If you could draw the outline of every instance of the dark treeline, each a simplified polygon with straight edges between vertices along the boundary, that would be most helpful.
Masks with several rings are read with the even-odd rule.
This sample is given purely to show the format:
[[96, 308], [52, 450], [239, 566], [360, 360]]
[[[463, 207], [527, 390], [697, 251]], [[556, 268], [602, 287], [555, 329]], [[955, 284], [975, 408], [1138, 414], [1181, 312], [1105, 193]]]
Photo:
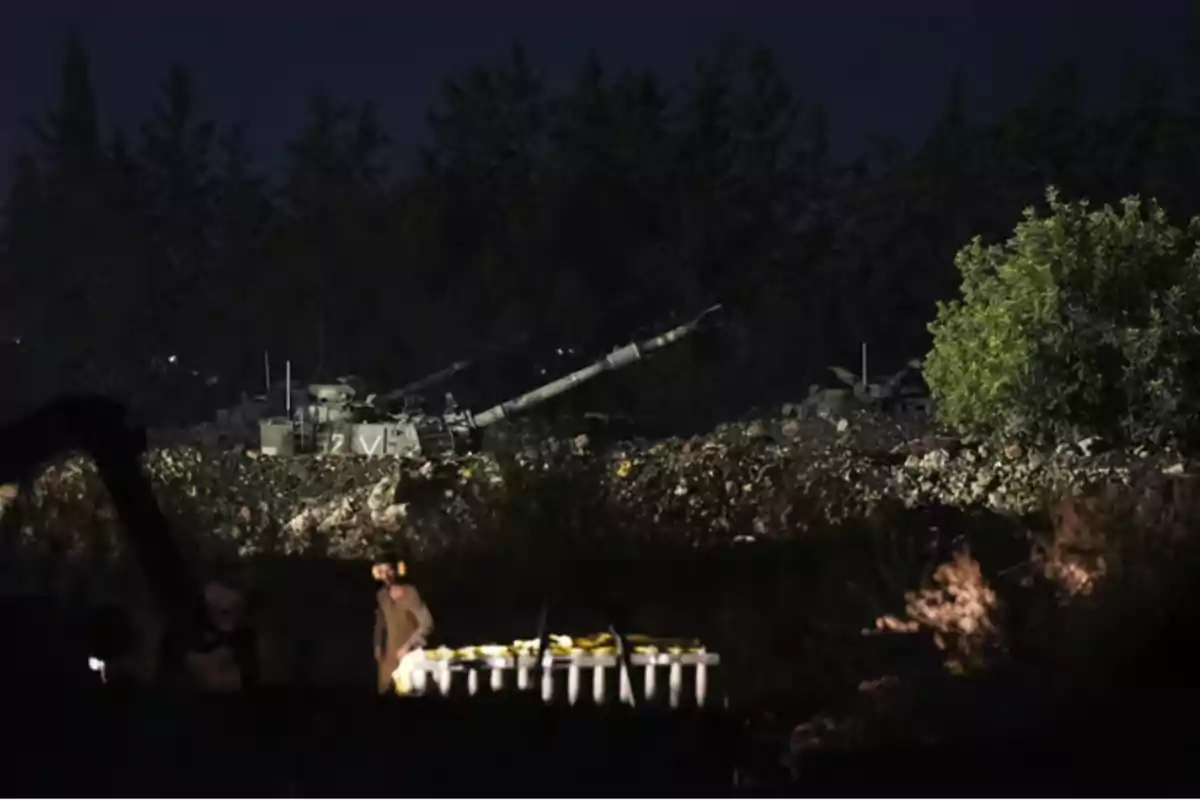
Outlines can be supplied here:
[[389, 140], [372, 107], [313, 95], [306, 124], [288, 145], [285, 170], [270, 180], [241, 123], [211, 119], [205, 112], [203, 79], [178, 66], [163, 78], [144, 122], [136, 131], [106, 128], [82, 43], [72, 39], [65, 50], [58, 95], [14, 165], [5, 208], [0, 319], [9, 411], [67, 389], [99, 390], [132, 399], [151, 416], [192, 417], [262, 384], [263, 351], [273, 353], [277, 378], [287, 356], [305, 380], [355, 373], [389, 387], [516, 336], [549, 349], [568, 343], [591, 355], [720, 301], [727, 305], [726, 325], [715, 346], [679, 348], [654, 370], [634, 370], [607, 388], [614, 409], [681, 417], [735, 414], [749, 406], [803, 395], [829, 364], [857, 365], [858, 343], [869, 342], [873, 373], [925, 353], [935, 301], [958, 291], [952, 254], [976, 232], [994, 240], [1010, 233], [1022, 207], [1040, 201], [1048, 183], [1100, 203], [1132, 192], [1155, 197], [1179, 220], [1200, 210], [1200, 46], [1189, 75], [1169, 75], [1149, 65], [1130, 68], [1127, 97], [1117, 110], [1090, 111], [1088, 76], [1066, 63], [1040, 76], [1022, 104], [986, 124], [971, 120], [971, 86], [949, 76], [944, 109], [922, 144], [909, 153], [882, 137], [850, 164], [830, 157], [830, 122], [820, 102], [795, 96], [769, 51], [725, 42], [700, 59], [684, 85], [667, 87], [647, 71], [610, 71], [597, 56], [587, 59], [568, 90], [553, 94], [521, 51], [450, 78], [429, 117], [433, 141], [403, 175], [388, 174]]

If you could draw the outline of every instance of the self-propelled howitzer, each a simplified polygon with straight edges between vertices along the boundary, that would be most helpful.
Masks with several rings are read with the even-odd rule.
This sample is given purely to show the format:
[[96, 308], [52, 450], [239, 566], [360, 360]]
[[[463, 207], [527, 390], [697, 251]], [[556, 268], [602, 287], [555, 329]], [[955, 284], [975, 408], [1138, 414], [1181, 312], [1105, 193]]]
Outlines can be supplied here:
[[442, 415], [402, 412], [382, 421], [356, 422], [344, 419], [316, 420], [272, 420], [263, 423], [263, 453], [283, 455], [306, 452], [351, 455], [437, 458], [477, 447], [482, 430], [574, 389], [606, 372], [625, 368], [641, 360], [647, 355], [681, 340], [701, 327], [721, 306], [713, 306], [691, 321], [660, 334], [619, 348], [593, 363], [525, 393], [479, 412], [449, 408]]

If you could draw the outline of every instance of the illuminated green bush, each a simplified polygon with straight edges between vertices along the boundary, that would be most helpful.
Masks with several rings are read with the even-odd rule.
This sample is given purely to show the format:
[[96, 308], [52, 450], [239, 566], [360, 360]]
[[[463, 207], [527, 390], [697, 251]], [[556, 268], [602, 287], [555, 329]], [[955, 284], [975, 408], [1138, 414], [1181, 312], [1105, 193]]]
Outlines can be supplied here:
[[1006, 244], [984, 246], [977, 237], [957, 254], [955, 262], [962, 276], [962, 299], [941, 304], [930, 330], [935, 340], [924, 372], [942, 422], [960, 431], [1040, 440], [1094, 434], [1125, 442], [1161, 442], [1195, 437], [1200, 400], [1196, 363], [1200, 350], [1200, 221], [1194, 219], [1185, 231], [1171, 225], [1158, 204], [1127, 197], [1119, 207], [1090, 211], [1086, 202], [1066, 203], [1050, 188], [1046, 214], [1029, 208]]

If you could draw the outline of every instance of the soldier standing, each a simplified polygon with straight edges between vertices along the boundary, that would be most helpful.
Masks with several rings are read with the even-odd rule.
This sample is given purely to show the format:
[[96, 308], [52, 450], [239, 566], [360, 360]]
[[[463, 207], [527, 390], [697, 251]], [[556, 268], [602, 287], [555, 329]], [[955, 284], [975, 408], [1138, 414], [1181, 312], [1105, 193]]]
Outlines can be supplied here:
[[425, 644], [434, 624], [432, 616], [415, 587], [407, 581], [408, 567], [407, 561], [390, 553], [377, 558], [372, 570], [373, 577], [382, 584], [376, 595], [376, 604], [374, 638], [374, 654], [378, 669], [377, 691], [382, 695], [394, 690], [393, 676], [405, 655]]

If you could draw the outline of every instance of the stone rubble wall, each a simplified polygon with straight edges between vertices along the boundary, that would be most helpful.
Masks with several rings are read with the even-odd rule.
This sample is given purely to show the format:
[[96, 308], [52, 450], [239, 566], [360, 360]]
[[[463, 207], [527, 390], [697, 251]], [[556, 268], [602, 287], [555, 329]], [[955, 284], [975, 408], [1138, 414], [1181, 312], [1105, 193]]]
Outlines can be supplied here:
[[[513, 519], [497, 517], [508, 502], [547, 476], [569, 474], [571, 491], [584, 493], [627, 533], [701, 544], [787, 538], [866, 514], [879, 504], [981, 506], [1007, 514], [1024, 514], [1044, 507], [1050, 495], [1100, 482], [1134, 483], [1143, 472], [1189, 476], [1190, 464], [1175, 454], [1117, 451], [1095, 453], [1095, 442], [1071, 443], [1046, 453], [954, 439], [872, 418], [848, 420], [768, 420], [725, 425], [704, 437], [624, 444], [593, 454], [583, 440], [500, 458], [486, 454], [462, 456], [449, 463], [339, 456], [268, 457], [251, 450], [222, 451], [205, 445], [158, 447], [143, 459], [162, 506], [174, 523], [206, 548], [246, 556], [264, 553], [318, 553], [340, 558], [368, 558], [382, 543], [400, 538], [429, 554], [489, 536]], [[0, 504], [19, 507], [20, 536], [28, 545], [53, 541], [69, 548], [119, 547], [115, 514], [92, 465], [80, 457], [50, 467], [37, 479], [30, 497], [17, 499], [10, 486]]]

